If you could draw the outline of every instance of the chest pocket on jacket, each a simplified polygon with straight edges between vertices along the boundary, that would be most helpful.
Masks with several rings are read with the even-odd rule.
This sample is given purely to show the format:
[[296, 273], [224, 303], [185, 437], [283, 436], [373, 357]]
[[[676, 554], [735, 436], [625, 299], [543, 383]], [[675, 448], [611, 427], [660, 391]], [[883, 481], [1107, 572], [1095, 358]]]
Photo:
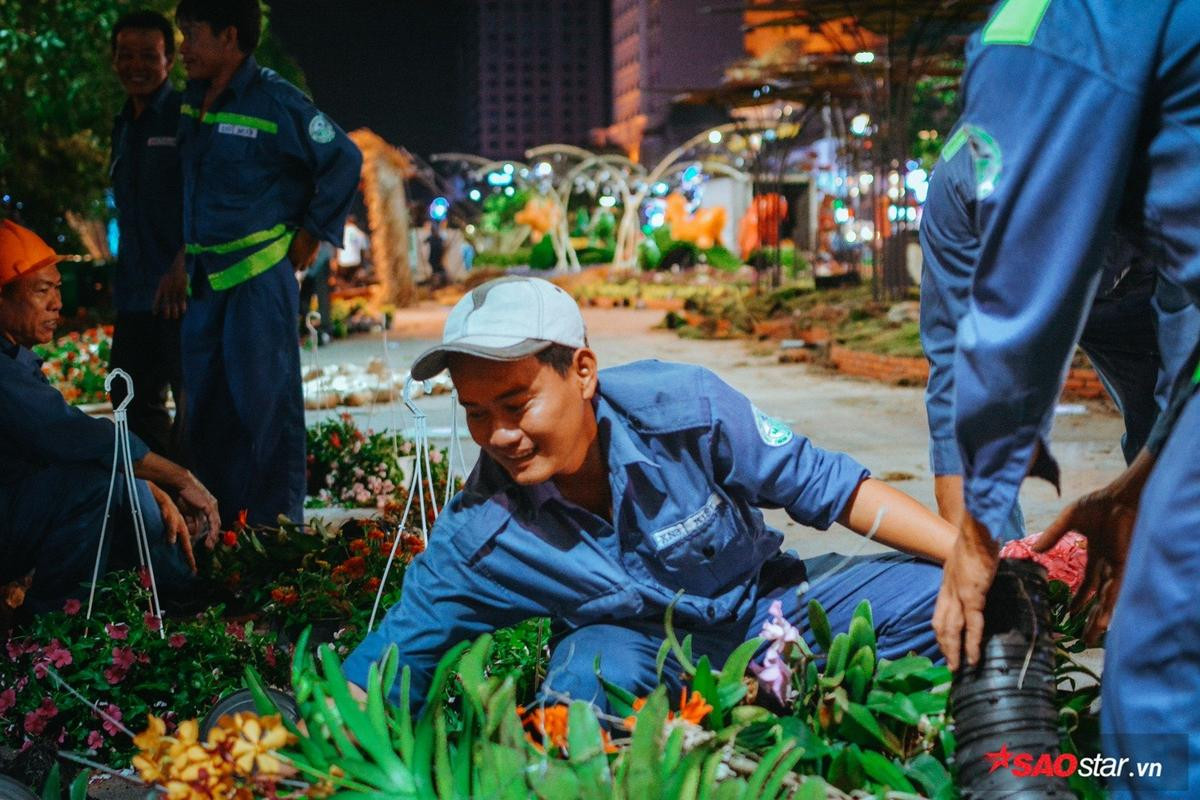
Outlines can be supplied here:
[[222, 185], [237, 192], [241, 196], [257, 196], [264, 190], [263, 171], [267, 150], [266, 138], [273, 136], [264, 131], [228, 123], [218, 123], [213, 131], [210, 148], [206, 158], [204, 168], [220, 171]]
[[752, 547], [740, 534], [740, 527], [729, 504], [720, 494], [713, 492], [701, 507], [680, 521], [650, 533], [648, 538], [655, 549], [666, 588], [672, 592], [681, 588], [689, 593], [711, 597], [744, 572], [745, 563], [751, 556]]

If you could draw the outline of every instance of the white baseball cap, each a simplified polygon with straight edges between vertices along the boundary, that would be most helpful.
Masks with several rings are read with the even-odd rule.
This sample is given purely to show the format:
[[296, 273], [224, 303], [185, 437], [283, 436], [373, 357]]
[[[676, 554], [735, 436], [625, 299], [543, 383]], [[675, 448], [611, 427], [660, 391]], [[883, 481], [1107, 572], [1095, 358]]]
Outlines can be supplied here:
[[422, 353], [411, 366], [411, 377], [416, 380], [427, 380], [445, 369], [449, 353], [460, 353], [498, 361], [515, 361], [537, 353], [557, 343], [575, 349], [587, 346], [585, 326], [577, 304], [566, 291], [543, 279], [513, 276], [496, 279], [478, 286], [458, 301], [449, 315], [444, 328], [442, 343]]

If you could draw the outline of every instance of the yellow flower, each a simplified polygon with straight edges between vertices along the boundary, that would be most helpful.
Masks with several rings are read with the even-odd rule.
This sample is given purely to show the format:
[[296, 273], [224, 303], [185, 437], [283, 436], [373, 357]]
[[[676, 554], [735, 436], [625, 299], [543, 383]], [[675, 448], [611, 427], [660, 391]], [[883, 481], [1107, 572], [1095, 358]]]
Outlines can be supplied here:
[[295, 737], [283, 726], [280, 715], [273, 715], [260, 718], [253, 714], [239, 713], [231, 717], [222, 717], [218, 725], [232, 735], [231, 755], [239, 773], [245, 776], [257, 774], [275, 775], [282, 771], [282, 763], [274, 751], [288, 745]]

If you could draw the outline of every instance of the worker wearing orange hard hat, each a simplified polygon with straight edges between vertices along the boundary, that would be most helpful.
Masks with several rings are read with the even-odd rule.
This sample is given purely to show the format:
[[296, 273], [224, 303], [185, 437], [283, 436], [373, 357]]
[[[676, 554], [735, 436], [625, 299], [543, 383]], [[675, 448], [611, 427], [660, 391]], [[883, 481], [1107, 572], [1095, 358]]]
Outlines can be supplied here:
[[[0, 537], [0, 584], [34, 575], [25, 603], [36, 613], [60, 608], [65, 600], [81, 595], [81, 583], [91, 575], [104, 514], [115, 445], [115, 428], [109, 421], [93, 418], [67, 404], [42, 373], [41, 361], [29, 348], [52, 341], [61, 308], [59, 255], [33, 232], [8, 220], [0, 221], [0, 453]], [[155, 566], [164, 595], [183, 587], [195, 571], [192, 538], [206, 533], [214, 541], [220, 523], [214, 498], [187, 470], [150, 452], [139, 439], [131, 436], [130, 452]], [[128, 510], [116, 509], [115, 556], [135, 553]], [[127, 509], [128, 499], [122, 495], [113, 500]]]

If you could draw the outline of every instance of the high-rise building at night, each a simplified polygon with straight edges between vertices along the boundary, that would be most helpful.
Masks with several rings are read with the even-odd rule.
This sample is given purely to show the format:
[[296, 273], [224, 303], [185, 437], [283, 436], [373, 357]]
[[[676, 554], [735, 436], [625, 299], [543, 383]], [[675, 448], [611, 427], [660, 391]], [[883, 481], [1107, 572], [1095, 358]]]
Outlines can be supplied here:
[[609, 0], [479, 0], [471, 5], [473, 19], [464, 29], [462, 72], [465, 78], [463, 98], [464, 139], [468, 149], [490, 158], [522, 158], [526, 149], [542, 144], [563, 143], [587, 146], [590, 131], [609, 124], [611, 104], [609, 57]]
[[673, 95], [688, 89], [715, 87], [720, 84], [726, 67], [744, 55], [741, 13], [706, 12], [700, 0], [611, 0], [613, 113], [611, 125], [594, 135], [601, 143], [619, 146], [636, 160], [646, 161], [662, 155], [672, 143], [664, 130]]

